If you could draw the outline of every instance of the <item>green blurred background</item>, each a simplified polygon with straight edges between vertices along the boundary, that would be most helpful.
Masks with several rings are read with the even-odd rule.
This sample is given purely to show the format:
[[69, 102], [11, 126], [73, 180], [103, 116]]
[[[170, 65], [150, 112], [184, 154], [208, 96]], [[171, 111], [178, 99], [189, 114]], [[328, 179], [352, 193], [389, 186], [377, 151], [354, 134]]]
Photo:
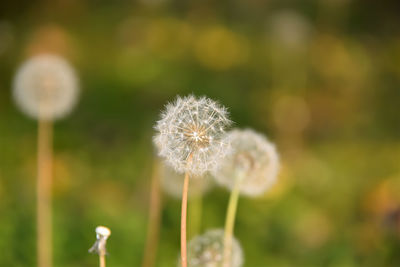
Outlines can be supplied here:
[[[235, 232], [243, 247], [248, 267], [288, 266], [400, 266], [400, 5], [399, 1], [347, 0], [268, 1], [258, 0], [198, 0], [82, 1], [78, 0], [26, 1], [2, 1], [0, 8], [0, 266], [36, 266], [35, 200], [37, 124], [17, 110], [11, 96], [12, 78], [19, 65], [32, 55], [45, 52], [63, 55], [75, 67], [80, 79], [81, 93], [79, 104], [71, 115], [55, 124], [54, 157], [54, 266], [97, 266], [97, 257], [86, 252], [95, 240], [94, 228], [101, 223], [113, 230], [108, 245], [108, 267], [140, 266], [146, 237], [150, 179], [153, 165], [152, 128], [164, 104], [179, 94], [207, 95], [227, 106], [237, 127], [250, 127], [264, 133], [276, 143], [281, 155], [282, 167], [278, 183], [265, 196], [255, 199], [241, 197]], [[163, 200], [161, 239], [156, 266], [175, 267], [179, 249], [180, 201], [166, 196]], [[216, 186], [204, 199], [202, 229], [223, 227], [229, 193]]]

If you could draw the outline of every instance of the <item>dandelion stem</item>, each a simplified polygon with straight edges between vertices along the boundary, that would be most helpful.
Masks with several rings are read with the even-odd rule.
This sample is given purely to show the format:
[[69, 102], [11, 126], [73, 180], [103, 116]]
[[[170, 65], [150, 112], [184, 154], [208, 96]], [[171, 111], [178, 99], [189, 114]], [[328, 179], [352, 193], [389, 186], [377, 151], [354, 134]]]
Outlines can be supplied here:
[[160, 223], [161, 213], [161, 196], [160, 189], [159, 166], [160, 162], [155, 158], [154, 163], [153, 172], [151, 184], [150, 201], [149, 220], [149, 225], [147, 235], [146, 245], [143, 260], [142, 267], [150, 267], [154, 266], [157, 250], [159, 238]]
[[99, 253], [99, 267], [106, 267], [106, 264], [105, 253]]
[[183, 189], [182, 194], [181, 219], [181, 266], [183, 267], [187, 267], [187, 255], [186, 250], [187, 252], [186, 245], [186, 231], [187, 211], [187, 202], [188, 194], [189, 178], [189, 174], [187, 171], [185, 174]]
[[[185, 174], [183, 187], [182, 192], [181, 217], [181, 266], [183, 267], [187, 267], [187, 246], [186, 241], [187, 241], [186, 237], [187, 213], [187, 209], [189, 181], [189, 172], [187, 171], [186, 170]], [[190, 154], [187, 160], [187, 166], [188, 166], [193, 163], [192, 162], [192, 154]]]
[[235, 183], [230, 195], [227, 211], [225, 226], [224, 240], [223, 267], [229, 267], [230, 265], [231, 254], [232, 246], [232, 241], [235, 221], [238, 202], [240, 190], [241, 176], [240, 178], [238, 174], [235, 178]]
[[39, 120], [38, 127], [38, 169], [37, 192], [37, 247], [38, 267], [52, 267], [52, 259], [51, 242], [52, 238], [51, 207], [51, 193], [52, 171], [52, 122], [44, 120]]

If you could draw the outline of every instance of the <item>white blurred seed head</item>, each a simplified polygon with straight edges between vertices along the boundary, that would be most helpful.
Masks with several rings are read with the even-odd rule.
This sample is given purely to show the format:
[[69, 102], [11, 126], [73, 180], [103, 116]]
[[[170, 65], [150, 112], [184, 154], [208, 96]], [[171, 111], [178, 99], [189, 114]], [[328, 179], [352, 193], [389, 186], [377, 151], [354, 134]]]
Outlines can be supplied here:
[[271, 187], [276, 180], [279, 169], [279, 157], [274, 144], [268, 141], [266, 137], [249, 129], [234, 129], [226, 134], [226, 138], [231, 144], [231, 153], [221, 161], [221, 166], [214, 174], [216, 181], [220, 184], [232, 190], [235, 183], [235, 177], [240, 177], [242, 180], [240, 186], [240, 193], [249, 196], [257, 196], [263, 193]]
[[191, 95], [186, 97], [178, 97], [174, 102], [167, 105], [155, 127], [157, 133], [154, 138], [154, 142], [159, 151], [159, 155], [165, 159], [168, 164], [180, 173], [188, 172], [192, 175], [201, 175], [208, 171], [215, 170], [217, 167], [221, 158], [225, 157], [229, 150], [229, 144], [222, 140], [226, 129], [232, 123], [229, 119], [227, 110], [216, 102], [206, 97], [197, 98]]
[[108, 238], [111, 234], [111, 233], [110, 229], [104, 226], [98, 226], [95, 231], [96, 233], [96, 240], [92, 247], [89, 250], [90, 253], [96, 253], [100, 255], [105, 255], [106, 253], [106, 243]]
[[297, 12], [290, 10], [283, 10], [272, 15], [269, 21], [269, 33], [272, 39], [278, 42], [286, 48], [301, 48], [305, 46], [309, 42], [312, 35], [312, 27], [310, 23], [306, 17]]
[[[162, 163], [160, 167], [161, 186], [164, 192], [171, 196], [175, 198], [182, 198], [182, 191], [184, 179], [184, 175], [176, 172], [173, 168], [167, 165]], [[193, 176], [191, 177], [188, 195], [189, 198], [194, 197], [198, 197], [208, 192], [212, 186], [213, 180], [209, 174], [206, 174], [202, 176]]]
[[39, 55], [27, 60], [18, 70], [14, 78], [13, 91], [13, 96], [18, 107], [29, 116], [37, 119], [52, 120], [58, 119], [64, 117], [71, 111], [75, 104], [78, 96], [78, 82], [74, 71], [67, 61], [60, 57], [52, 55]]
[[[223, 246], [224, 242], [224, 231], [221, 229], [208, 230], [205, 234], [196, 237], [191, 240], [188, 244], [187, 249], [187, 259], [189, 267], [219, 267], [223, 262], [223, 255], [224, 251]], [[239, 242], [234, 238], [232, 240], [231, 267], [238, 267], [243, 266], [244, 259], [243, 258], [243, 252]]]
[[95, 231], [97, 236], [97, 239], [103, 238], [106, 239], [111, 235], [111, 233], [110, 229], [104, 226], [98, 226]]

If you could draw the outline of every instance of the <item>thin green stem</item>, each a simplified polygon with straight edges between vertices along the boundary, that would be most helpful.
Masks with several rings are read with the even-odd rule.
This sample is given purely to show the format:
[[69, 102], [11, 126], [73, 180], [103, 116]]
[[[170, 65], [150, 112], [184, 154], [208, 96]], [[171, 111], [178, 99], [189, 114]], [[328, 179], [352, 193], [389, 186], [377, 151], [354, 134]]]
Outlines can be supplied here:
[[238, 175], [235, 178], [235, 183], [230, 195], [227, 211], [226, 219], [225, 223], [224, 242], [223, 265], [225, 267], [230, 267], [231, 252], [232, 248], [232, 243], [236, 214], [238, 203], [240, 192], [240, 187], [241, 179]]

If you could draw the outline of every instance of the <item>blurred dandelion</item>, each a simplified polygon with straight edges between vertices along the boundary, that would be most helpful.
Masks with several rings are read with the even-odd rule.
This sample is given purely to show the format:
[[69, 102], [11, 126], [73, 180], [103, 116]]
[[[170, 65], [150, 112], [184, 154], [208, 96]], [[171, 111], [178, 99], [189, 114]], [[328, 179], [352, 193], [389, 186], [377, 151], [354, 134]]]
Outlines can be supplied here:
[[274, 145], [263, 136], [250, 129], [235, 129], [227, 133], [225, 142], [230, 142], [232, 153], [222, 160], [220, 168], [214, 174], [216, 181], [220, 184], [232, 190], [235, 188], [235, 180], [233, 177], [241, 176], [240, 189], [241, 194], [249, 196], [257, 196], [262, 194], [272, 186], [276, 180], [279, 168], [279, 157]]
[[265, 44], [266, 52], [270, 61], [269, 77], [271, 77], [273, 87], [286, 88], [296, 88], [300, 89], [308, 87], [307, 82], [309, 82], [309, 70], [307, 66], [309, 61], [309, 47], [313, 40], [314, 31], [313, 26], [309, 21], [307, 17], [294, 10], [287, 9], [276, 12], [269, 17], [267, 22]]
[[96, 233], [96, 240], [94, 244], [89, 250], [90, 253], [95, 253], [99, 255], [99, 266], [101, 267], [105, 267], [106, 265], [105, 257], [107, 253], [106, 250], [106, 243], [108, 238], [111, 234], [111, 233], [110, 229], [104, 226], [98, 226], [95, 231]]
[[181, 232], [181, 257], [182, 267], [187, 267], [186, 250], [186, 228], [187, 198], [189, 183], [189, 175], [201, 175], [208, 171], [215, 170], [218, 166], [221, 159], [227, 155], [230, 145], [223, 140], [225, 129], [231, 123], [229, 119], [227, 110], [214, 101], [205, 97], [197, 98], [191, 95], [186, 97], [177, 97], [176, 101], [167, 105], [155, 127], [158, 132], [154, 139], [155, 144], [159, 150], [159, 155], [165, 159], [166, 163], [173, 167], [178, 173], [185, 173], [182, 191]]
[[57, 56], [51, 55], [40, 55], [28, 60], [19, 69], [15, 77], [13, 94], [15, 101], [20, 109], [29, 116], [37, 119], [48, 120], [52, 120], [61, 118], [67, 115], [72, 109], [76, 102], [78, 94], [78, 88], [77, 79], [74, 71], [67, 61]]
[[226, 158], [222, 160], [220, 168], [215, 173], [215, 178], [217, 182], [231, 190], [225, 225], [224, 250], [224, 266], [230, 266], [230, 259], [232, 244], [232, 239], [238, 200], [240, 193], [249, 196], [257, 196], [263, 193], [273, 185], [276, 179], [279, 167], [279, 161], [275, 146], [268, 141], [265, 137], [249, 129], [242, 130], [236, 129], [227, 133], [225, 142], [230, 142], [232, 151]]
[[312, 26], [306, 17], [295, 11], [289, 10], [282, 10], [272, 16], [269, 22], [269, 35], [271, 35], [271, 39], [277, 42], [285, 48], [290, 49], [303, 49], [309, 42], [312, 36]]
[[[188, 266], [191, 267], [220, 267], [223, 261], [224, 231], [223, 229], [208, 230], [205, 234], [196, 237], [189, 242], [188, 247]], [[234, 238], [233, 238], [231, 259], [230, 260], [231, 264], [230, 267], [239, 267], [243, 265], [243, 252], [241, 247], [238, 241]]]
[[37, 192], [37, 258], [39, 267], [48, 267], [52, 266], [52, 245], [51, 200], [52, 166], [53, 159], [52, 146], [53, 133], [52, 126], [52, 121], [63, 117], [69, 113], [73, 107], [76, 101], [78, 93], [77, 79], [72, 68], [65, 60], [59, 57], [51, 55], [41, 55], [28, 60], [18, 70], [14, 80], [13, 93], [14, 98], [17, 105], [24, 113], [31, 117], [38, 119], [38, 167]]

